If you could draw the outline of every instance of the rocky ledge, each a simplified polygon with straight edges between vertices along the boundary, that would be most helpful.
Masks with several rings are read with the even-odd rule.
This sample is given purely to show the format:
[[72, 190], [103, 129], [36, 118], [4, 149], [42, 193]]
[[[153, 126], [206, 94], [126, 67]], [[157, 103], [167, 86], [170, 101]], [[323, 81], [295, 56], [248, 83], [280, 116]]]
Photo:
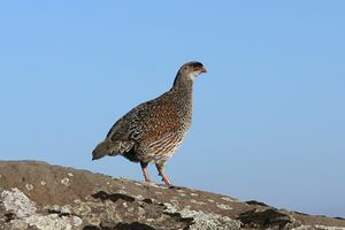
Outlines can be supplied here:
[[331, 218], [320, 216], [315, 216], [284, 210], [277, 209], [256, 201], [243, 202], [228, 196], [199, 191], [187, 188], [172, 188], [122, 179], [118, 179], [107, 176], [76, 169], [54, 166], [41, 162], [24, 161], [20, 162], [6, 161], [0, 161], [0, 229], [33, 229], [56, 230], [81, 229], [85, 230], [116, 229], [136, 229], [141, 230], [168, 229], [232, 229], [323, 229], [336, 230], [345, 229], [345, 220], [340, 218]]

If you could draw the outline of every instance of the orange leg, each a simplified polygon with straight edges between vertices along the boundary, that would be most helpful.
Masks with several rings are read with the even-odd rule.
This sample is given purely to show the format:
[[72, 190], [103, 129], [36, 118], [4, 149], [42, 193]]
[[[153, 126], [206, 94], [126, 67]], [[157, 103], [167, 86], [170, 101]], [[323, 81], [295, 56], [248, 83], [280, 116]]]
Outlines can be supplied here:
[[156, 164], [156, 167], [158, 171], [160, 176], [162, 177], [162, 181], [168, 186], [171, 186], [169, 179], [167, 175], [165, 175], [164, 170], [164, 166], [162, 165]]

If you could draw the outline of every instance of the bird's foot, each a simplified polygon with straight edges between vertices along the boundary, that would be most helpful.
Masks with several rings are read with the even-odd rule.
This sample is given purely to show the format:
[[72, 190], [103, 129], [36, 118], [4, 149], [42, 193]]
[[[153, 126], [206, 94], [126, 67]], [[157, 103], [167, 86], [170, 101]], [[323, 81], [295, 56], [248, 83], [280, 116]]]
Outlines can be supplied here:
[[162, 178], [162, 182], [163, 181], [165, 186], [166, 186], [170, 189], [181, 190], [185, 188], [183, 187], [182, 187], [174, 185], [171, 184], [168, 177], [165, 175], [162, 176], [161, 174]]
[[166, 186], [170, 187], [171, 185], [171, 184], [168, 177], [167, 176], [163, 174], [162, 176], [161, 174], [162, 180]]

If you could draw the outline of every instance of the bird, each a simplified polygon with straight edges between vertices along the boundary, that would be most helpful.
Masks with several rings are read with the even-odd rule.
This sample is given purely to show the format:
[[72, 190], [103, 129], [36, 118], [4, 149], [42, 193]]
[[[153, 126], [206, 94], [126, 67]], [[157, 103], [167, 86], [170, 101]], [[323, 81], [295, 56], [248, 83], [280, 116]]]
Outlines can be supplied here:
[[165, 167], [166, 163], [174, 154], [186, 135], [191, 125], [192, 117], [192, 104], [193, 84], [196, 78], [200, 75], [208, 71], [200, 61], [191, 61], [182, 65], [178, 70], [171, 88], [160, 96], [156, 98], [140, 104], [132, 109], [126, 114], [118, 120], [113, 125], [102, 142], [98, 144], [92, 152], [92, 160], [97, 160], [107, 156], [122, 156], [133, 162], [140, 163], [145, 182], [152, 183], [147, 168], [150, 163], [154, 163], [157, 169], [158, 173], [165, 185], [172, 186], [168, 177], [165, 172]]

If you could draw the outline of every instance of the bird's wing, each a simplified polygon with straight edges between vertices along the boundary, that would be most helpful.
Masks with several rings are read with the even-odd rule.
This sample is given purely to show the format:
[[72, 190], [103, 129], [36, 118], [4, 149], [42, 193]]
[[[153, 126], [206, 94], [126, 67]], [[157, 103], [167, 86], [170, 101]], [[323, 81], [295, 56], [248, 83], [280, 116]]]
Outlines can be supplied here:
[[146, 102], [139, 105], [131, 110], [117, 121], [112, 127], [109, 131], [107, 135], [107, 139], [117, 140], [119, 139], [126, 140], [130, 139], [130, 137], [136, 133], [141, 131], [140, 127], [143, 119], [146, 117], [147, 111], [150, 103]]
[[121, 139], [122, 140], [132, 140], [140, 143], [143, 139], [148, 140], [152, 140], [158, 139], [170, 132], [175, 132], [178, 127], [178, 116], [175, 107], [166, 98], [167, 94], [163, 94], [163, 95], [155, 99], [141, 104], [134, 108], [116, 122], [110, 130], [107, 135], [107, 139], [110, 139], [114, 141]]

